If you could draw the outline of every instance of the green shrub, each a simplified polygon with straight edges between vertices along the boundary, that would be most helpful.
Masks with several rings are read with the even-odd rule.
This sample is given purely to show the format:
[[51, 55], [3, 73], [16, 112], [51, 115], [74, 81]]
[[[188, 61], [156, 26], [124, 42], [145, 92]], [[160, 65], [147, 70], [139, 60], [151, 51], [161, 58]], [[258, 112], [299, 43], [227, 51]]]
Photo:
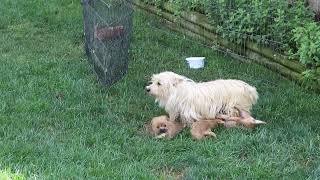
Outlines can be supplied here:
[[305, 26], [298, 27], [293, 30], [294, 35], [293, 36], [293, 40], [295, 41], [297, 49], [296, 53], [293, 54], [293, 57], [297, 57], [300, 61], [301, 63], [306, 65], [309, 69], [303, 73], [304, 75], [304, 81], [305, 81], [307, 85], [316, 86], [320, 87], [320, 31], [320, 27], [317, 23], [313, 22], [314, 23], [310, 23], [303, 25]]
[[308, 23], [303, 26], [295, 28], [293, 31], [294, 34], [293, 39], [296, 43], [296, 45], [298, 49], [295, 55], [299, 57], [301, 63], [308, 65], [310, 68], [314, 68], [318, 66], [320, 66], [320, 27], [317, 23], [313, 22], [314, 23]]

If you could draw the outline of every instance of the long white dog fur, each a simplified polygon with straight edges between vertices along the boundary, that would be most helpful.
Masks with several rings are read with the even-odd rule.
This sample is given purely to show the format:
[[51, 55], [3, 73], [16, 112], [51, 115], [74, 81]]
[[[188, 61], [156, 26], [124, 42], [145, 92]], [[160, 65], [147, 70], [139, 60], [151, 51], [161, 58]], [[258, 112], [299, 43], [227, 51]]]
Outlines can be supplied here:
[[153, 96], [160, 106], [164, 108], [169, 115], [170, 120], [173, 121], [179, 117], [181, 122], [189, 125], [196, 121], [207, 119], [213, 119], [217, 117], [217, 115], [222, 114], [230, 116], [239, 116], [239, 110], [250, 113], [252, 106], [257, 102], [258, 94], [255, 88], [240, 80], [234, 80], [230, 79], [226, 80], [221, 79], [207, 82], [201, 82], [197, 83], [190, 79], [172, 72], [163, 72], [158, 74], [154, 74], [151, 79], [151, 84], [145, 88], [149, 94]]

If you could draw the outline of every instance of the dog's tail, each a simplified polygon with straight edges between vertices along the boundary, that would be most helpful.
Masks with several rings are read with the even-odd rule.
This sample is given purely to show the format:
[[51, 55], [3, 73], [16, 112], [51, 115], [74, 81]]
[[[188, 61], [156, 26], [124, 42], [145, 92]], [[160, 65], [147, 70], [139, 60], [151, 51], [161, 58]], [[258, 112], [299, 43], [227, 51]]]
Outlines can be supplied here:
[[259, 97], [258, 93], [255, 87], [249, 86], [248, 88], [249, 94], [248, 92], [250, 100], [252, 103], [252, 104], [256, 104]]

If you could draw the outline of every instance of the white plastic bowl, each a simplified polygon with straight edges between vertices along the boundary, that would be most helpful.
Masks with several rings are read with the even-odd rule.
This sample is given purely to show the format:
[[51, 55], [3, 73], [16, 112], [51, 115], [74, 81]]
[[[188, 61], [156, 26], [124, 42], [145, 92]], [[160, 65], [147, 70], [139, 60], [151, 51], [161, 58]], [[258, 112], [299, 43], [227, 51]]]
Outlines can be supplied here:
[[187, 63], [188, 61], [189, 68], [193, 69], [197, 69], [202, 68], [204, 67], [204, 63], [205, 57], [189, 57], [187, 58], [186, 59]]

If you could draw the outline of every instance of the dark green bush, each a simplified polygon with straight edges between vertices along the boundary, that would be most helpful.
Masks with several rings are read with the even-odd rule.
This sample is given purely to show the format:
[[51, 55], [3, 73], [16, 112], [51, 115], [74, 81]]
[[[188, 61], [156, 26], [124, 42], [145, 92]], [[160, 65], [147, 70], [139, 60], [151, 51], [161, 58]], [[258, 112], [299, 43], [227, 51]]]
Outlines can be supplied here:
[[317, 23], [313, 22], [314, 23], [308, 23], [303, 26], [295, 28], [293, 31], [294, 34], [293, 39], [296, 43], [296, 45], [298, 49], [295, 55], [298, 56], [301, 62], [302, 63], [307, 65], [311, 68], [315, 68], [319, 66], [320, 66], [320, 27]]
[[304, 79], [307, 85], [316, 86], [320, 87], [320, 27], [317, 23], [313, 22], [300, 27], [295, 28], [293, 31], [294, 34], [293, 39], [296, 43], [297, 50], [293, 55], [293, 57], [298, 58], [302, 64], [305, 64], [308, 68], [308, 70], [303, 73], [304, 75]]

